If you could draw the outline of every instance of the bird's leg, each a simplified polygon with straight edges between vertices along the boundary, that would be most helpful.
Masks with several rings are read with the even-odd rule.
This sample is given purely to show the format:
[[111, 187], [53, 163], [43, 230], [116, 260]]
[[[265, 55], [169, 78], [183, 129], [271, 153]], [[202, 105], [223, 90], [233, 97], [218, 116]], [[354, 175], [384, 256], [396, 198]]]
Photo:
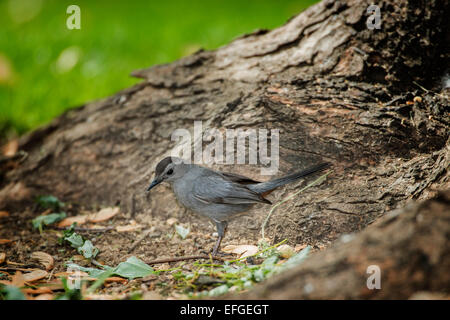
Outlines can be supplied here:
[[214, 247], [212, 252], [212, 256], [216, 256], [222, 240], [225, 234], [227, 227], [227, 222], [225, 221], [215, 221], [218, 234], [218, 238], [216, 243]]

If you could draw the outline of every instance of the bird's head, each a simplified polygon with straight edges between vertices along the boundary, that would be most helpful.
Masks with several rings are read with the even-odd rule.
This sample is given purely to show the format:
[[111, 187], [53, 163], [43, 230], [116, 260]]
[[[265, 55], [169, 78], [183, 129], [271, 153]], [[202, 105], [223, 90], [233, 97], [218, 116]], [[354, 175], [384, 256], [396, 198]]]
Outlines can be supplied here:
[[155, 171], [155, 177], [147, 189], [147, 192], [151, 190], [151, 189], [159, 184], [164, 181], [172, 182], [180, 178], [184, 175], [187, 170], [187, 166], [182, 159], [174, 157], [166, 157], [157, 164]]

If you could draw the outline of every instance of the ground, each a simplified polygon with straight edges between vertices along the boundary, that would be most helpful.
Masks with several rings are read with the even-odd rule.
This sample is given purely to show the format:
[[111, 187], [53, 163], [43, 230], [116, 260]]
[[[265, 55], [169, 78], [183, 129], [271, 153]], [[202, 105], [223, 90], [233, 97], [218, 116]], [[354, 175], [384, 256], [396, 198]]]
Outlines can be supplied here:
[[[138, 214], [134, 218], [129, 214], [121, 212], [106, 222], [84, 225], [85, 229], [89, 227], [103, 228], [103, 231], [77, 231], [96, 246], [100, 251], [95, 260], [104, 265], [114, 266], [134, 255], [146, 263], [156, 259], [208, 254], [216, 239], [215, 229], [212, 224], [205, 219], [198, 220], [194, 214], [184, 212], [185, 219], [171, 218], [164, 220], [143, 214]], [[48, 226], [44, 228], [42, 233], [32, 227], [31, 220], [43, 213], [50, 213], [36, 205], [21, 212], [12, 212], [6, 217], [1, 218], [0, 239], [14, 240], [0, 245], [0, 253], [5, 251], [8, 264], [0, 265], [0, 271], [4, 274], [1, 280], [7, 280], [18, 270], [24, 272], [43, 268], [30, 255], [36, 251], [43, 251], [54, 257], [54, 267], [44, 279], [32, 283], [30, 287], [53, 285], [53, 298], [64, 291], [59, 278], [67, 269], [66, 263], [72, 261], [83, 267], [95, 267], [90, 261], [78, 253], [76, 249], [67, 244], [61, 244], [58, 239], [62, 237], [63, 231], [59, 228]], [[85, 298], [101, 299], [130, 298], [137, 291], [141, 298], [158, 299], [169, 299], [190, 298], [189, 293], [198, 293], [204, 290], [210, 290], [224, 282], [214, 274], [209, 274], [213, 276], [194, 288], [188, 286], [176, 275], [197, 272], [209, 272], [206, 266], [200, 264], [210, 262], [204, 259], [190, 260], [152, 265], [155, 271], [169, 270], [158, 274], [127, 281], [122, 278], [117, 279], [118, 282], [108, 282], [93, 294], [85, 295]], [[247, 244], [258, 245], [259, 232], [256, 228], [246, 234], [233, 233], [233, 224], [242, 222], [246, 217], [238, 217], [231, 225], [222, 246]], [[93, 211], [74, 204], [66, 204], [65, 209], [69, 216], [83, 215]], [[105, 230], [105, 228], [127, 225], [140, 225], [136, 231], [119, 232], [115, 229]], [[184, 240], [175, 232], [175, 225], [180, 225], [191, 230]], [[44, 298], [49, 296], [39, 293], [29, 294], [28, 298]], [[245, 263], [260, 264], [263, 259], [254, 259]], [[224, 257], [232, 261], [240, 256], [232, 254]], [[146, 232], [147, 236], [136, 246], [135, 242]], [[300, 244], [295, 249], [299, 251], [307, 246]], [[326, 246], [322, 245], [311, 249], [316, 251]], [[257, 210], [252, 210], [250, 214], [258, 214]]]

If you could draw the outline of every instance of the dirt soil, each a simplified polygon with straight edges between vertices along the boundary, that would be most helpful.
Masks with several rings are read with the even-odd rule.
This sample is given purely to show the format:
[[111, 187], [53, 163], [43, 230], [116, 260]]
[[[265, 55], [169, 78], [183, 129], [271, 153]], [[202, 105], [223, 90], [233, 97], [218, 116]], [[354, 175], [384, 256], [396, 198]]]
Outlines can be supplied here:
[[[144, 214], [138, 214], [134, 218], [129, 214], [121, 212], [109, 220], [101, 223], [86, 224], [79, 227], [84, 228], [97, 227], [104, 231], [76, 231], [90, 241], [101, 251], [95, 259], [103, 265], [115, 266], [133, 255], [146, 262], [157, 259], [204, 254], [208, 254], [216, 241], [215, 227], [207, 220], [179, 209], [185, 215], [178, 215], [181, 219], [173, 218], [164, 220]], [[8, 217], [0, 218], [0, 239], [8, 239], [14, 241], [0, 245], [0, 253], [5, 252], [9, 267], [25, 270], [42, 269], [44, 268], [31, 258], [31, 254], [36, 251], [46, 252], [54, 258], [54, 267], [45, 279], [32, 283], [37, 286], [55, 282], [59, 277], [54, 275], [67, 271], [66, 263], [71, 261], [83, 267], [95, 267], [67, 243], [61, 245], [58, 240], [64, 234], [60, 228], [50, 226], [44, 227], [42, 235], [32, 227], [31, 220], [46, 211], [33, 206], [22, 212], [11, 212]], [[143, 298], [156, 299], [173, 299], [188, 298], [185, 289], [177, 287], [177, 282], [171, 274], [180, 270], [175, 270], [127, 281], [106, 283], [96, 294], [87, 295], [86, 298], [98, 299], [127, 298], [130, 293], [138, 291], [143, 294]], [[232, 222], [221, 246], [251, 244], [256, 245], [261, 237], [259, 227], [255, 224], [253, 230], [245, 234], [234, 232], [233, 226], [256, 215], [262, 220], [269, 210], [253, 210], [248, 215], [239, 217]], [[208, 263], [208, 260], [191, 260], [151, 265], [156, 270], [164, 270], [178, 268], [186, 272], [200, 269], [195, 265], [200, 262]], [[66, 204], [65, 210], [68, 216], [76, 216], [95, 212], [95, 210], [88, 210], [75, 204]], [[136, 231], [119, 232], [114, 229], [104, 230], [110, 227], [130, 225], [135, 224], [142, 226]], [[191, 230], [184, 240], [175, 231], [175, 223]], [[325, 248], [326, 244], [318, 243], [311, 248], [315, 251]], [[61, 285], [54, 288], [55, 295], [64, 291]], [[1, 273], [13, 275], [16, 271], [3, 269]], [[137, 246], [133, 246], [144, 234], [148, 234]], [[299, 244], [295, 250], [305, 248], [305, 244]], [[199, 289], [210, 289], [215, 286], [204, 286]], [[228, 259], [236, 259], [238, 255], [230, 255]], [[29, 298], [40, 296], [30, 294]], [[5, 264], [0, 267], [6, 268]]]

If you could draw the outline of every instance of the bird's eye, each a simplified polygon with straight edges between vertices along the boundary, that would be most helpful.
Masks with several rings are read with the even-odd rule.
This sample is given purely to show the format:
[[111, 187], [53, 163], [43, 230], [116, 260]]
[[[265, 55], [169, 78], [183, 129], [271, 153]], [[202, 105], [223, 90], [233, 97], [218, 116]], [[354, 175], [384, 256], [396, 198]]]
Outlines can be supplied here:
[[169, 175], [173, 174], [173, 169], [169, 169], [167, 172], [168, 176]]

